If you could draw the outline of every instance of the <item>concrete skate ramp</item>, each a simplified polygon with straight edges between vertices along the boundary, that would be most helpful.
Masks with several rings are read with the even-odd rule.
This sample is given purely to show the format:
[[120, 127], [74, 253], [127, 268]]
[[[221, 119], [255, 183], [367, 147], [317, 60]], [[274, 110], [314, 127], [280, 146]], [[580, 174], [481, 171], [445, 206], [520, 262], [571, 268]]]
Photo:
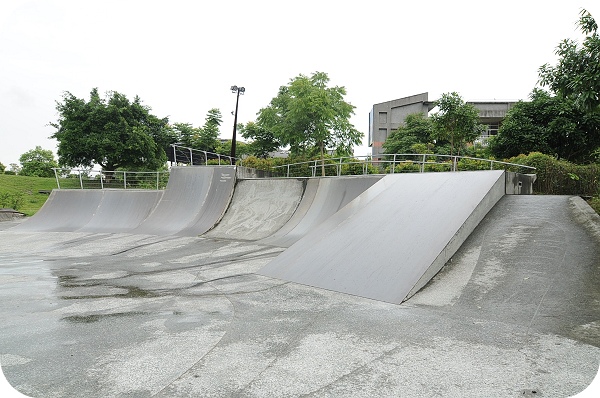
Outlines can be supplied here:
[[163, 190], [104, 190], [102, 199], [94, 215], [88, 223], [77, 231], [81, 232], [104, 233], [118, 233], [127, 232], [139, 226], [148, 216], [155, 207], [163, 195]]
[[306, 180], [296, 179], [253, 179], [249, 180], [241, 180], [237, 183], [231, 203], [223, 218], [215, 228], [204, 235], [212, 238], [246, 240], [258, 240], [274, 234], [290, 219], [296, 210], [303, 195]]
[[202, 167], [172, 167], [166, 190], [154, 210], [142, 224], [131, 232], [139, 234], [164, 235], [176, 235], [193, 236], [201, 234], [207, 231], [217, 223], [225, 211], [232, 195], [235, 181], [235, 166], [204, 166]]
[[19, 225], [15, 226], [12, 230], [21, 231], [53, 231], [57, 232], [66, 231], [74, 231], [86, 225], [92, 218], [96, 212], [102, 200], [104, 192], [100, 190], [53, 190], [44, 204], [36, 214]]
[[289, 247], [322, 222], [334, 214], [382, 178], [381, 174], [377, 176], [355, 176], [309, 179], [301, 202], [291, 219], [278, 231], [271, 236], [261, 240], [258, 243], [284, 247]]
[[456, 251], [487, 213], [505, 193], [505, 179], [503, 171], [477, 171], [472, 172], [387, 175], [260, 270], [258, 274], [382, 301], [399, 304], [426, 284], [441, 268]]

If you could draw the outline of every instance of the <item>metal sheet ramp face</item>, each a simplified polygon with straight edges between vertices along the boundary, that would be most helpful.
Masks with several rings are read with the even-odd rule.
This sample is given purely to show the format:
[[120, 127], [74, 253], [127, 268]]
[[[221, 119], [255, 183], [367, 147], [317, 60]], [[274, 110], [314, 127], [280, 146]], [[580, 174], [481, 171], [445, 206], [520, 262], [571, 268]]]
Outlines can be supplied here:
[[15, 231], [40, 231], [63, 232], [70, 232], [75, 231], [84, 226], [90, 221], [96, 212], [104, 196], [104, 191], [100, 190], [53, 190], [49, 197], [41, 208], [34, 216], [11, 229]]
[[96, 212], [88, 223], [76, 231], [81, 232], [104, 233], [122, 233], [127, 232], [139, 226], [155, 207], [163, 195], [163, 191], [149, 190], [106, 190]]
[[308, 233], [322, 222], [334, 214], [382, 178], [381, 174], [380, 175], [358, 176], [314, 178], [309, 179], [302, 199], [297, 209], [292, 217], [281, 229], [271, 236], [261, 240], [258, 243], [284, 247], [290, 246]]
[[260, 270], [259, 274], [298, 283], [387, 302], [399, 304], [427, 283], [452, 256], [487, 213], [505, 193], [504, 171], [476, 171], [453, 173], [431, 173], [387, 175], [309, 233]]
[[170, 174], [169, 181], [162, 198], [147, 219], [137, 228], [130, 232], [138, 234], [163, 235], [198, 235], [213, 227], [215, 223], [219, 220], [228, 204], [232, 193], [235, 180], [235, 166], [211, 166], [193, 167], [172, 167]]

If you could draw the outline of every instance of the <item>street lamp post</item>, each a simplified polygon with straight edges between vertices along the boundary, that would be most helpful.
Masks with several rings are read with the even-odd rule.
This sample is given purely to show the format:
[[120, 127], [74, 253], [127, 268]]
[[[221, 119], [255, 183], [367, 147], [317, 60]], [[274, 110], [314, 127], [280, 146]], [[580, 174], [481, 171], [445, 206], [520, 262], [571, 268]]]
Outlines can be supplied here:
[[231, 91], [236, 94], [236, 105], [234, 117], [233, 134], [231, 146], [231, 161], [233, 165], [235, 161], [236, 149], [236, 139], [237, 119], [239, 99], [240, 94], [243, 95], [245, 91], [245, 87], [240, 87], [233, 85], [235, 86], [231, 86]]

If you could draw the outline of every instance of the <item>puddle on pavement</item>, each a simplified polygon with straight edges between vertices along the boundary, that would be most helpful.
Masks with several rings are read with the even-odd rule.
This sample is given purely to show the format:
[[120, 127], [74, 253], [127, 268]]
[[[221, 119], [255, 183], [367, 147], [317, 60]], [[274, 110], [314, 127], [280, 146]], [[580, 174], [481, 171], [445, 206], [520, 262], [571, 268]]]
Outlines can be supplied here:
[[148, 312], [124, 312], [122, 313], [101, 314], [83, 315], [77, 315], [69, 316], [62, 318], [62, 320], [71, 323], [79, 323], [84, 324], [97, 322], [104, 319], [119, 318], [134, 316], [143, 315], [148, 315]]

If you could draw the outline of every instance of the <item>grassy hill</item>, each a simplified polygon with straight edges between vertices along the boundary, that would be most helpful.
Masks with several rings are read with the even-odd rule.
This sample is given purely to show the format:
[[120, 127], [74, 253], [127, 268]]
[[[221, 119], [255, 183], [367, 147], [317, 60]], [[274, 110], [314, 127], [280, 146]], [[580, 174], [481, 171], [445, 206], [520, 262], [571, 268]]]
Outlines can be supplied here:
[[13, 175], [0, 174], [0, 207], [6, 207], [14, 209], [24, 213], [29, 216], [33, 215], [38, 211], [48, 198], [48, 193], [40, 193], [40, 191], [44, 191], [48, 192], [57, 187], [56, 179], [52, 178], [33, 177]]

